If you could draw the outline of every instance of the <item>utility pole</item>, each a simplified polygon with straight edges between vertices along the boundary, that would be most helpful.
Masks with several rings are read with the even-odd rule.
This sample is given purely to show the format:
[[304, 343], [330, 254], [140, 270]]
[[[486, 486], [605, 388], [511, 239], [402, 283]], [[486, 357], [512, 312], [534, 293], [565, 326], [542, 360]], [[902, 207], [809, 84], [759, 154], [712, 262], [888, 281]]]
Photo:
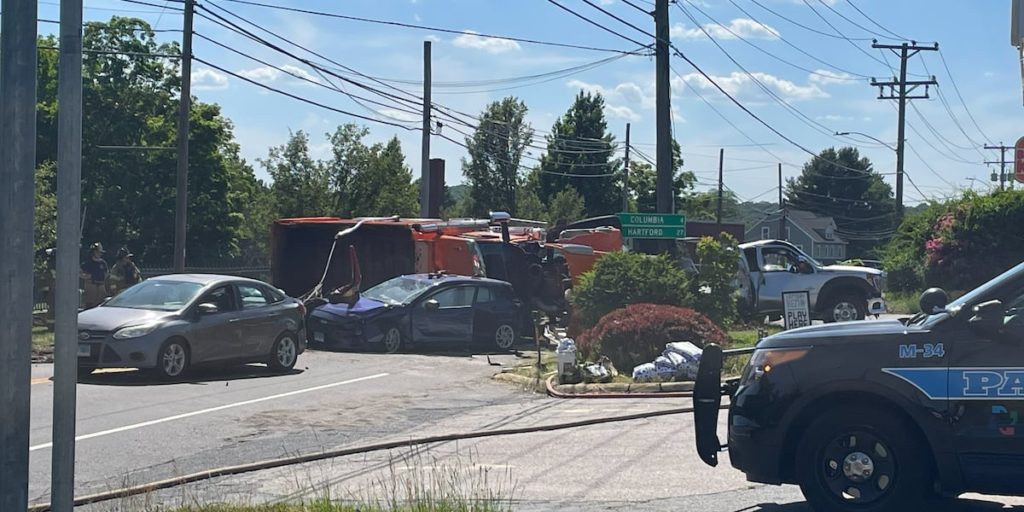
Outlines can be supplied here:
[[[993, 150], [1000, 150], [1000, 161], [986, 161], [985, 164], [999, 164], [1000, 166], [999, 178], [1000, 190], [1004, 190], [1007, 177], [1006, 167], [1008, 163], [1006, 159], [1006, 151], [1011, 150], [1015, 150], [1015, 146], [1005, 146], [1001, 142], [999, 146], [985, 144], [984, 149]], [[993, 179], [992, 181], [997, 181]]]
[[629, 191], [630, 141], [630, 123], [626, 123], [625, 140], [624, 173], [622, 208], [623, 212], [629, 212]]
[[672, 186], [673, 169], [672, 148], [670, 91], [669, 16], [669, 0], [655, 0], [656, 48], [656, 132], [657, 136], [656, 161], [657, 172], [656, 191], [656, 207], [658, 213], [674, 213]]
[[723, 198], [724, 178], [723, 174], [724, 156], [724, 148], [720, 148], [719, 170], [718, 181], [718, 189], [717, 206], [716, 223], [720, 226], [722, 222], [723, 206]]
[[34, 187], [36, 150], [37, 0], [1, 0], [0, 9], [3, 14], [0, 24], [0, 184], [0, 261], [0, 275], [3, 281], [0, 291], [0, 427], [0, 511], [23, 511], [28, 507], [31, 335], [32, 319], [34, 212]]
[[787, 239], [786, 233], [787, 215], [786, 207], [783, 195], [783, 187], [782, 164], [778, 163], [778, 202], [780, 213], [779, 235], [778, 239], [783, 240]]
[[430, 127], [431, 109], [431, 41], [427, 40], [423, 42], [423, 71], [424, 75], [423, 82], [422, 140], [421, 147], [420, 210], [421, 217], [426, 218], [430, 216], [429, 207], [434, 191], [431, 190], [429, 169], [430, 165], [430, 141], [431, 131]]
[[57, 212], [57, 244], [56, 251], [54, 373], [51, 466], [51, 504], [53, 512], [72, 512], [74, 499], [77, 362], [78, 355], [77, 318], [80, 297], [78, 293], [81, 203], [82, 122], [82, 33], [83, 0], [62, 0], [60, 7], [60, 30], [58, 92], [58, 149], [57, 196], [60, 207]]
[[177, 141], [177, 172], [176, 195], [174, 262], [174, 272], [179, 273], [184, 273], [186, 262], [186, 233], [188, 198], [189, 136], [190, 129], [191, 91], [191, 74], [194, 0], [184, 0], [185, 8], [184, 12], [183, 37], [181, 60], [181, 78], [180, 101]]
[[[907, 60], [921, 51], [938, 51], [938, 42], [931, 46], [920, 46], [914, 41], [897, 45], [891, 45], [879, 44], [875, 39], [871, 48], [892, 50], [900, 59], [900, 77], [891, 81], [879, 82], [872, 78], [871, 85], [879, 87], [879, 99], [898, 100], [898, 116], [897, 167], [896, 199], [899, 215], [902, 219], [903, 207], [904, 155], [905, 142], [906, 104], [908, 100], [917, 99], [929, 99], [928, 87], [937, 84], [933, 76], [930, 80], [918, 81], [907, 81]], [[921, 86], [925, 86], [925, 94], [916, 96], [908, 95]], [[885, 87], [889, 88], [888, 95], [885, 94]]]

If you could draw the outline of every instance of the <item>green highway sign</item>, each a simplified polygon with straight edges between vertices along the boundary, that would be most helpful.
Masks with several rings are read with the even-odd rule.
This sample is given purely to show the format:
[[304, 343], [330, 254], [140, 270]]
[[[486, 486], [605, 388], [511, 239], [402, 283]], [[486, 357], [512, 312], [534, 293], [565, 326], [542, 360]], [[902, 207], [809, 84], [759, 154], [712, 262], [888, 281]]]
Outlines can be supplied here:
[[681, 214], [635, 213], [620, 213], [616, 215], [620, 222], [623, 238], [655, 239], [670, 239], [685, 238], [686, 234], [685, 223], [685, 216]]
[[685, 238], [686, 234], [685, 227], [658, 227], [636, 226], [622, 226], [622, 237], [627, 238], [652, 239], [674, 239]]

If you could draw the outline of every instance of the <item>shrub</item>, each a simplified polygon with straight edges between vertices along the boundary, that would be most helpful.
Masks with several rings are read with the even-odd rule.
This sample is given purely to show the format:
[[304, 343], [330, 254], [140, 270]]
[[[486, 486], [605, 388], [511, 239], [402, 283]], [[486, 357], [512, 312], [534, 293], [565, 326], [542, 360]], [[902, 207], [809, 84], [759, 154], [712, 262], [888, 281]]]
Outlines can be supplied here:
[[689, 308], [654, 304], [633, 304], [613, 311], [600, 319], [596, 326], [580, 335], [577, 345], [582, 355], [589, 360], [595, 360], [600, 355], [606, 355], [620, 372], [629, 373], [637, 365], [652, 361], [662, 353], [667, 343], [675, 341], [690, 341], [702, 348], [707, 342], [727, 346], [729, 342], [728, 336], [707, 317]]
[[666, 256], [656, 256], [627, 252], [615, 252], [600, 258], [590, 272], [585, 273], [574, 288], [572, 301], [582, 329], [590, 328], [608, 313], [631, 304], [644, 303], [662, 304], [679, 306], [692, 304], [687, 275]]
[[738, 242], [729, 234], [723, 233], [721, 241], [711, 237], [704, 237], [697, 243], [697, 263], [699, 267], [699, 273], [692, 281], [691, 288], [694, 298], [694, 309], [707, 316], [720, 325], [726, 325], [735, 320], [737, 313], [736, 281], [739, 270], [739, 261]]

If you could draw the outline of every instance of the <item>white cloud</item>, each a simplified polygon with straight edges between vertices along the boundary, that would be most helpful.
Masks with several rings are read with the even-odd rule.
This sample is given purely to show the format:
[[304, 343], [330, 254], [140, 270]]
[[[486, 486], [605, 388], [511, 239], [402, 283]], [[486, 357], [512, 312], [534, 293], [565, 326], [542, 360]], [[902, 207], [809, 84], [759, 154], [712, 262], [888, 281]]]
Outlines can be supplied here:
[[842, 121], [853, 120], [852, 117], [834, 114], [829, 114], [817, 116], [814, 118], [819, 121]]
[[269, 66], [265, 66], [248, 70], [239, 71], [238, 74], [249, 79], [263, 83], [274, 82], [282, 78], [291, 78], [296, 84], [309, 84], [310, 81], [320, 83], [320, 79], [302, 68], [290, 64], [282, 65], [279, 69]]
[[838, 84], [852, 84], [856, 82], [850, 74], [843, 72], [837, 72], [821, 69], [817, 69], [814, 73], [809, 75], [809, 80], [812, 82], [823, 85]]
[[646, 109], [650, 109], [654, 108], [655, 104], [654, 92], [650, 87], [646, 88], [639, 85], [634, 82], [624, 82], [610, 88], [597, 84], [591, 84], [579, 80], [573, 79], [566, 83], [569, 88], [581, 89], [586, 91], [600, 93], [607, 100], [622, 100], [632, 105]]
[[779, 38], [780, 33], [774, 27], [746, 18], [737, 18], [732, 20], [726, 25], [711, 23], [703, 25], [703, 30], [699, 27], [691, 27], [681, 23], [672, 26], [670, 30], [670, 37], [676, 39], [699, 39], [707, 37], [705, 30], [713, 39], [728, 40], [740, 38], [749, 39], [761, 39], [774, 40]]
[[630, 108], [626, 106], [617, 106], [606, 104], [605, 111], [610, 118], [618, 118], [633, 122], [641, 121], [641, 116], [635, 112]]
[[192, 72], [191, 79], [191, 85], [194, 90], [222, 90], [227, 88], [229, 84], [228, 77], [224, 74], [209, 68], [197, 68]]
[[381, 109], [376, 112], [385, 118], [396, 121], [411, 122], [420, 121], [421, 117], [402, 110], [392, 109]]
[[[780, 97], [788, 101], [798, 101], [827, 98], [831, 96], [815, 84], [802, 85], [768, 74], [760, 72], [755, 72], [750, 74]], [[744, 73], [738, 72], [733, 72], [728, 75], [719, 76], [711, 75], [712, 79], [727, 92], [739, 100], [761, 100], [769, 98], [754, 81], [751, 77]], [[718, 92], [714, 85], [698, 73], [694, 72], [673, 78], [674, 88], [681, 90], [685, 85], [680, 80], [702, 90]]]
[[430, 34], [425, 37], [426, 40], [429, 40], [435, 43], [439, 43], [441, 40], [441, 38], [433, 34]]
[[454, 38], [452, 42], [456, 47], [479, 49], [494, 54], [498, 54], [521, 49], [518, 42], [506, 39], [493, 38], [478, 36], [476, 31], [465, 30], [464, 33]]

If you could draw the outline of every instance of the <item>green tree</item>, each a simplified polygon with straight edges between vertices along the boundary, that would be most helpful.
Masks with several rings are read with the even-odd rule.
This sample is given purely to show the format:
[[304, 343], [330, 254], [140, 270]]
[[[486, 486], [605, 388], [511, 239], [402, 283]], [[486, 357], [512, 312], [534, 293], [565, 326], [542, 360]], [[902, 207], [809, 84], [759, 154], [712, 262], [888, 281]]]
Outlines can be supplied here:
[[332, 193], [330, 171], [320, 162], [313, 159], [309, 153], [309, 136], [301, 130], [290, 135], [289, 139], [284, 145], [270, 148], [268, 158], [259, 161], [273, 179], [271, 189], [277, 214], [285, 218], [300, 217], [327, 216], [338, 213], [336, 193]]
[[630, 252], [613, 252], [599, 259], [592, 270], [583, 275], [578, 285], [574, 287], [572, 301], [583, 328], [591, 328], [602, 317], [614, 310], [632, 304], [644, 303], [689, 306], [694, 300], [690, 292], [689, 279], [684, 271], [665, 255], [654, 256]]
[[564, 225], [582, 219], [585, 213], [584, 199], [574, 188], [568, 188], [554, 195], [547, 209], [547, 221], [550, 225], [555, 226]]
[[622, 160], [613, 157], [617, 148], [613, 135], [607, 133], [607, 123], [604, 113], [604, 98], [598, 93], [592, 94], [581, 91], [568, 111], [555, 122], [547, 139], [547, 150], [541, 160], [538, 194], [542, 202], [549, 202], [560, 192], [570, 187], [575, 189], [585, 199], [585, 216], [598, 216], [617, 212], [621, 207]]
[[55, 191], [55, 179], [56, 173], [55, 165], [51, 162], [45, 162], [37, 168], [35, 175], [34, 235], [35, 265], [36, 273], [46, 269], [45, 249], [54, 248], [56, 241], [56, 224], [57, 202]]
[[327, 134], [328, 139], [331, 146], [331, 159], [323, 164], [326, 169], [331, 188], [335, 197], [335, 211], [343, 215], [352, 215], [350, 188], [352, 177], [361, 170], [366, 168], [370, 155], [369, 150], [362, 140], [369, 134], [369, 130], [364, 126], [349, 123], [337, 127], [334, 133]]
[[895, 226], [897, 211], [891, 187], [873, 170], [871, 162], [866, 158], [861, 156], [856, 148], [845, 147], [838, 149], [828, 148], [805, 164], [801, 176], [787, 180], [787, 205], [795, 209], [805, 210], [834, 218], [840, 236], [850, 243], [847, 255], [854, 257], [873, 256], [875, 250], [888, 236]]
[[[650, 163], [640, 160], [632, 160], [630, 164], [629, 181], [629, 188], [632, 208], [638, 212], [657, 212], [657, 172]], [[683, 163], [680, 147], [674, 139], [672, 143], [673, 161], [673, 188], [674, 204], [677, 211], [684, 211], [691, 191], [696, 183], [696, 176], [690, 171], [682, 170]]]
[[397, 137], [393, 137], [387, 144], [376, 143], [369, 150], [366, 166], [353, 174], [350, 181], [350, 210], [353, 216], [387, 216], [391, 215], [414, 216], [419, 213], [418, 191], [412, 180], [412, 172], [406, 165], [400, 142]]
[[[90, 22], [83, 29], [83, 46], [88, 49], [109, 50], [119, 54], [87, 53], [83, 56], [83, 89], [82, 196], [85, 219], [83, 235], [87, 242], [100, 241], [109, 247], [128, 245], [143, 266], [165, 266], [171, 264], [174, 230], [176, 156], [174, 151], [123, 149], [117, 150], [110, 147], [175, 147], [180, 83], [177, 59], [153, 58], [148, 53], [179, 54], [178, 44], [158, 44], [150, 26], [140, 19], [113, 17], [108, 23]], [[240, 213], [247, 198], [244, 193], [252, 171], [239, 157], [230, 122], [222, 116], [219, 107], [193, 100], [190, 132], [188, 254], [190, 265], [229, 264], [240, 256], [240, 244], [245, 231]], [[57, 51], [40, 50], [39, 59], [37, 160], [40, 166], [57, 159]], [[40, 46], [56, 46], [59, 42], [53, 37], [40, 38]]]
[[480, 116], [479, 125], [471, 137], [466, 137], [466, 144], [469, 157], [462, 160], [462, 170], [469, 187], [471, 214], [482, 217], [490, 211], [505, 211], [516, 214], [516, 193], [520, 183], [519, 171], [523, 155], [533, 138], [534, 131], [525, 120], [526, 104], [514, 97], [506, 97], [487, 106]]

